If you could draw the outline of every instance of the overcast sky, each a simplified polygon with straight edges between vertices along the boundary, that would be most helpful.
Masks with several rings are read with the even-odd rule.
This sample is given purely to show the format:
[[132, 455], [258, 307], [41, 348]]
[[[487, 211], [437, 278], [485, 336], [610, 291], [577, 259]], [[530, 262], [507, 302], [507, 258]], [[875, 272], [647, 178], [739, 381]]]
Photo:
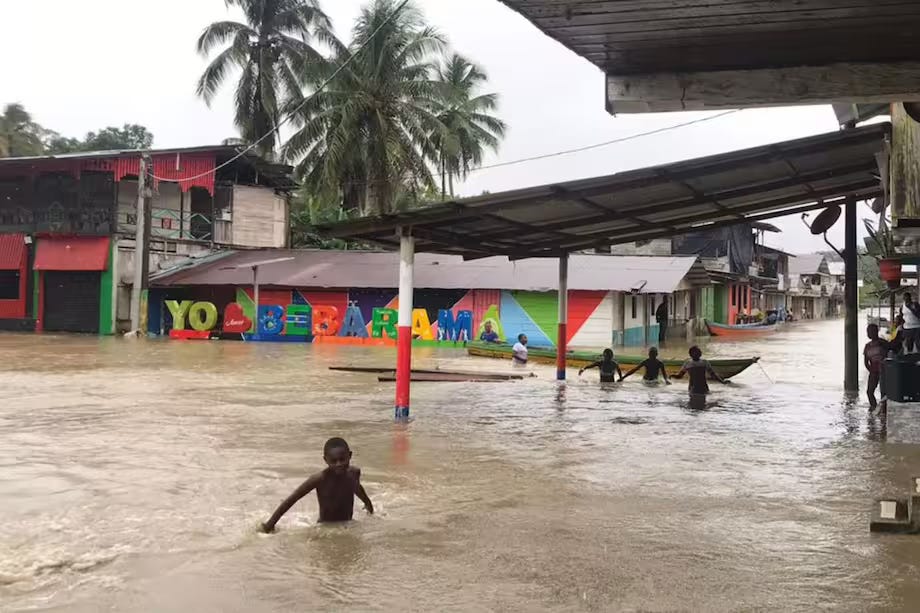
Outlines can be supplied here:
[[[221, 0], [31, 0], [27, 2], [3, 2], [4, 30], [0, 45], [0, 104], [21, 101], [41, 125], [72, 137], [107, 126], [138, 122], [154, 132], [156, 148], [213, 144], [237, 134], [232, 122], [232, 81], [210, 108], [195, 96], [195, 84], [207, 61], [195, 53], [196, 39], [209, 22], [234, 17]], [[599, 69], [554, 41], [497, 0], [416, 0], [431, 22], [445, 33], [455, 49], [485, 67], [493, 90], [501, 95], [500, 113], [510, 130], [498, 154], [489, 158], [487, 164], [575, 148], [704, 117], [712, 113], [683, 113], [609, 116], [604, 109], [604, 76]], [[749, 110], [667, 133], [571, 155], [475, 172], [460, 189], [463, 196], [579, 178], [583, 178], [827, 132], [838, 128], [830, 106]], [[768, 243], [798, 254], [824, 248], [824, 242], [810, 235], [797, 217], [777, 220], [784, 233], [768, 237]], [[324, 0], [323, 5], [341, 35], [347, 35], [362, 0]], [[842, 222], [830, 233], [842, 248]]]

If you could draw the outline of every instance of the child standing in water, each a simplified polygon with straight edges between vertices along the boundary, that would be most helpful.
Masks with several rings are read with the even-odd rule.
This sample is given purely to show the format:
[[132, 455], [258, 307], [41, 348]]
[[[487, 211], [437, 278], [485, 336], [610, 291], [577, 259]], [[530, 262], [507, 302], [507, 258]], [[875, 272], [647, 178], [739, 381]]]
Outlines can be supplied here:
[[586, 369], [597, 368], [600, 370], [600, 380], [602, 383], [607, 382], [616, 382], [615, 375], [619, 375], [622, 380], [623, 376], [618, 363], [614, 359], [614, 355], [612, 349], [604, 349], [602, 360], [593, 363], [579, 370], [580, 377]]
[[668, 378], [664, 364], [658, 358], [658, 352], [657, 348], [653, 347], [649, 349], [648, 358], [621, 377], [621, 381], [635, 373], [642, 368], [646, 369], [642, 380], [649, 382], [657, 382], [661, 375], [667, 385], [672, 384]]
[[875, 396], [875, 392], [878, 387], [880, 382], [883, 365], [889, 350], [889, 343], [883, 340], [879, 336], [879, 327], [875, 324], [869, 324], [867, 327], [867, 335], [870, 341], [865, 345], [864, 352], [864, 363], [866, 368], [869, 372], [867, 387], [867, 395], [870, 407], [870, 412], [874, 412], [878, 406], [878, 402]]
[[335, 437], [328, 440], [324, 445], [323, 457], [327, 465], [326, 469], [309, 477], [286, 499], [278, 507], [269, 520], [260, 526], [265, 533], [273, 532], [276, 524], [293, 505], [315, 488], [319, 505], [319, 522], [335, 522], [350, 521], [353, 516], [353, 504], [355, 495], [363, 502], [368, 513], [373, 514], [373, 505], [360, 482], [361, 469], [350, 465], [352, 453], [345, 439]]
[[705, 396], [710, 392], [707, 380], [709, 376], [724, 384], [728, 383], [713, 370], [710, 363], [706, 360], [702, 359], [702, 351], [698, 346], [694, 346], [689, 349], [690, 359], [685, 362], [680, 371], [674, 378], [682, 379], [685, 374], [689, 374], [689, 390], [691, 395], [698, 395]]

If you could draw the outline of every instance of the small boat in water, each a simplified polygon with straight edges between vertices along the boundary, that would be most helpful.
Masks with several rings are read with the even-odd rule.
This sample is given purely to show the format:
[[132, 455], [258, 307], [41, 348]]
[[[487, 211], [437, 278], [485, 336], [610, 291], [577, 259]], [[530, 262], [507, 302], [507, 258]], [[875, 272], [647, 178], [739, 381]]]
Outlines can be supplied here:
[[[724, 379], [729, 379], [739, 374], [759, 361], [759, 357], [743, 359], [709, 359], [710, 363], [717, 374]], [[510, 360], [512, 353], [511, 345], [479, 342], [471, 342], [467, 347], [468, 354], [472, 356], [493, 358]], [[589, 351], [571, 351], [566, 354], [567, 367], [580, 368], [591, 364], [601, 359], [601, 353]], [[557, 354], [555, 348], [537, 347], [528, 347], [528, 359], [532, 362], [548, 364], [555, 364]], [[636, 366], [646, 359], [646, 356], [618, 355], [614, 358], [624, 370]], [[679, 372], [685, 361], [684, 359], [671, 359], [659, 358], [664, 363], [666, 371], [670, 377]]]
[[780, 324], [751, 324], [729, 325], [712, 322], [706, 320], [705, 322], [710, 334], [713, 336], [731, 339], [744, 339], [760, 337], [771, 334], [777, 330]]

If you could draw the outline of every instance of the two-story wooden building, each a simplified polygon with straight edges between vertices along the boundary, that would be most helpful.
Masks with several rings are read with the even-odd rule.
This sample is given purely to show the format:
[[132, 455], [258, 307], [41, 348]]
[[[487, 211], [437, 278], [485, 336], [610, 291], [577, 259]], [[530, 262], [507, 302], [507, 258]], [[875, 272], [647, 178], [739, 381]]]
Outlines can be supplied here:
[[[130, 319], [130, 295], [133, 281], [140, 151], [107, 151], [37, 157], [0, 159], [0, 329], [73, 332], [107, 334], [127, 330]], [[232, 145], [150, 151], [153, 191], [149, 214], [149, 266], [151, 273], [170, 264], [173, 260], [227, 248], [287, 247], [289, 234], [289, 192], [294, 186], [288, 166], [274, 164]]]

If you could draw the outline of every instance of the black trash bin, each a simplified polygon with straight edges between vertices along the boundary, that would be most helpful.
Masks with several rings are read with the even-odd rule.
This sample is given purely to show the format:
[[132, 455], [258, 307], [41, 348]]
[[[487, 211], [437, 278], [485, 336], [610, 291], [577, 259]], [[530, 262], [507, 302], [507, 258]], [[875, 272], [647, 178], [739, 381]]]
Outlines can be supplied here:
[[889, 399], [896, 402], [920, 402], [920, 359], [920, 354], [910, 354], [901, 356], [889, 357], [885, 362], [884, 375], [882, 382], [882, 393]]

